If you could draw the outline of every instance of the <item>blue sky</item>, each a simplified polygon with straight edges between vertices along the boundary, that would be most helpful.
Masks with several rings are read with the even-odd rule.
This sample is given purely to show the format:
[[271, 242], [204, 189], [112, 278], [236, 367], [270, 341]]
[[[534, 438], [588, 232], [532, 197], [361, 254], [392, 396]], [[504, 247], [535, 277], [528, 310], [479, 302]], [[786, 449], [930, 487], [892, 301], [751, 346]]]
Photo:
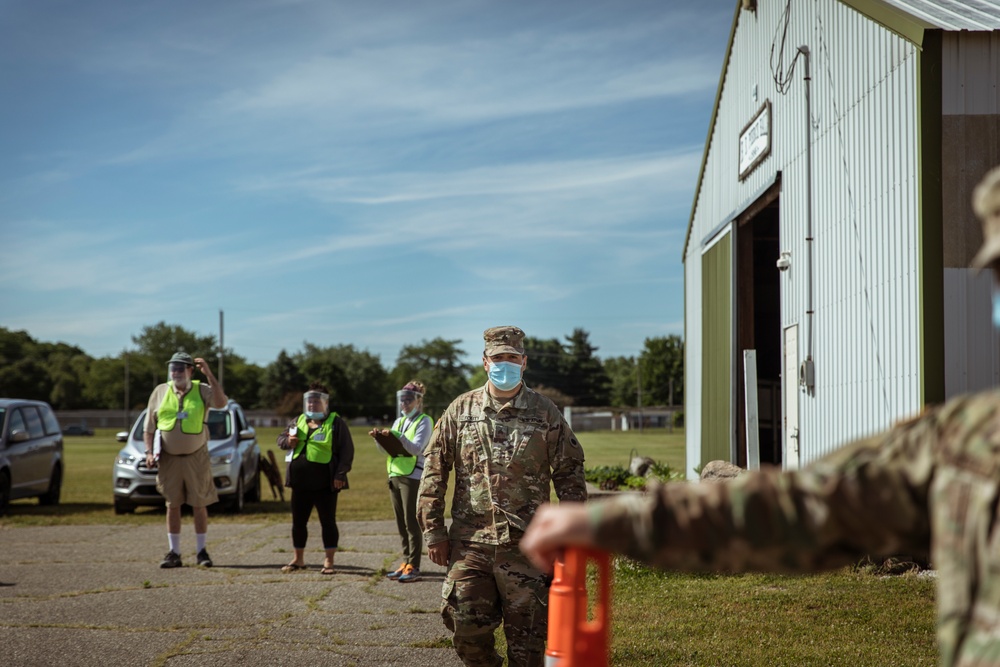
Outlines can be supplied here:
[[403, 345], [436, 338], [459, 339], [472, 361], [479, 356], [483, 328], [515, 323], [532, 336], [561, 339], [577, 327], [587, 329], [600, 357], [638, 354], [646, 337], [683, 333], [682, 245], [733, 10], [732, 1], [519, 1], [173, 0], [169, 2], [0, 0], [0, 214], [4, 251], [0, 269], [0, 326], [28, 331], [36, 340], [71, 343], [96, 357], [119, 354], [144, 327], [162, 321], [204, 334], [218, 334], [219, 310], [225, 311], [225, 346], [261, 365], [308, 342], [321, 346], [347, 344], [376, 353], [390, 369]]

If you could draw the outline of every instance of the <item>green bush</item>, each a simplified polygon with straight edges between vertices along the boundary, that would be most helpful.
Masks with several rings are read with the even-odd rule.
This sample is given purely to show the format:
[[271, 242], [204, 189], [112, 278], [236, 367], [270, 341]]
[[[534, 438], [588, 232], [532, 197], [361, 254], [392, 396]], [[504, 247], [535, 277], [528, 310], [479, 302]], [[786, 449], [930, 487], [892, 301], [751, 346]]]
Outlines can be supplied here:
[[674, 470], [669, 464], [654, 462], [650, 467], [645, 476], [633, 476], [628, 469], [622, 466], [602, 466], [586, 469], [585, 474], [586, 480], [603, 490], [617, 490], [621, 489], [644, 490], [650, 480], [654, 479], [662, 482], [675, 481], [684, 481], [684, 472]]

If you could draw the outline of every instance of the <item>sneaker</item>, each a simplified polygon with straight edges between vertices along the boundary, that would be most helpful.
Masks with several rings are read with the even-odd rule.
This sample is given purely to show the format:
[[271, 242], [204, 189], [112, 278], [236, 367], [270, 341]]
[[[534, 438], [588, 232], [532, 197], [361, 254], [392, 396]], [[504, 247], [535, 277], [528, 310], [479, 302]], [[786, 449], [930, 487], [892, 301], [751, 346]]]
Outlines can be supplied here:
[[404, 571], [405, 566], [401, 565], [397, 570], [390, 572], [385, 575], [388, 579], [392, 580], [396, 580], [400, 578]]
[[197, 555], [197, 565], [207, 567], [212, 567], [213, 563], [207, 552], [207, 550], [203, 548]]
[[414, 582], [420, 580], [420, 571], [409, 563], [403, 567], [403, 573], [399, 576], [398, 581], [402, 583]]
[[177, 568], [182, 566], [181, 556], [170, 549], [160, 564], [160, 568]]

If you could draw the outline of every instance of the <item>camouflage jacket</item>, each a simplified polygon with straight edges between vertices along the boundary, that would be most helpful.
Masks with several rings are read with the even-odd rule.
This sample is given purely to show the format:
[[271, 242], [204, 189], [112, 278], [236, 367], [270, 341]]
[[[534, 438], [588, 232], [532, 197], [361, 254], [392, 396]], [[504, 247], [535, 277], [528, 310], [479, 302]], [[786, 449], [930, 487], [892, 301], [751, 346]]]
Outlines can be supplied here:
[[[505, 405], [493, 398], [484, 387], [462, 394], [449, 407], [437, 423], [425, 454], [426, 459], [418, 497], [418, 516], [427, 545], [450, 539], [459, 539], [491, 544], [516, 544], [539, 505], [549, 501], [551, 484], [560, 500], [582, 501], [586, 499], [583, 449], [555, 405], [547, 398], [525, 387]], [[450, 532], [445, 525], [445, 498], [451, 470], [456, 473]]]
[[1000, 390], [959, 398], [875, 437], [856, 441], [799, 471], [748, 473], [728, 483], [666, 484], [644, 498], [591, 506], [598, 545], [664, 568], [690, 570], [812, 572], [850, 564], [865, 555], [882, 556], [897, 554], [928, 556], [938, 572], [938, 640], [942, 666], [1000, 666], [1000, 452]]

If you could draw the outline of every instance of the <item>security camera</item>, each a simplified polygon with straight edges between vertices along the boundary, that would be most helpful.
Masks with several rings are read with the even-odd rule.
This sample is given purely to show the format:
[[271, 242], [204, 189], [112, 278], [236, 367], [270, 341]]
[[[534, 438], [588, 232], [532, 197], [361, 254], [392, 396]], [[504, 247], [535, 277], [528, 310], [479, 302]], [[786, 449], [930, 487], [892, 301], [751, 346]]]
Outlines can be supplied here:
[[779, 258], [776, 262], [776, 266], [778, 270], [783, 272], [789, 269], [790, 265], [790, 252], [782, 252]]

